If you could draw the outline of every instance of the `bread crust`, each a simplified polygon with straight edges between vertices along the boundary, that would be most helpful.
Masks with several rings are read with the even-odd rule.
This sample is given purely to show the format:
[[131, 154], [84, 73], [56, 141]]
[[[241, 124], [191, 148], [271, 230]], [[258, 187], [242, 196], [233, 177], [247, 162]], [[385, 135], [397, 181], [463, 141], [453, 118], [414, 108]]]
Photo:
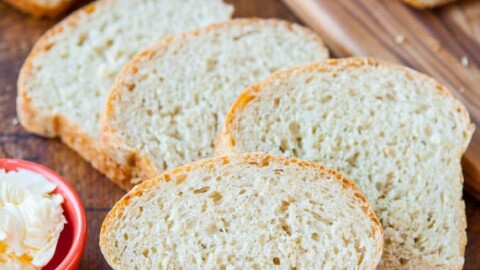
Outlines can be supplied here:
[[34, 0], [3, 0], [6, 2], [16, 8], [37, 18], [46, 17], [55, 18], [62, 14], [70, 7], [73, 2], [72, 0], [62, 0], [59, 4], [55, 5], [44, 5]]
[[[112, 124], [112, 120], [115, 116], [115, 106], [116, 101], [122, 98], [121, 92], [125, 84], [123, 78], [136, 71], [136, 67], [139, 63], [156, 55], [166, 50], [169, 44], [176, 40], [184, 40], [191, 36], [197, 36], [201, 34], [219, 29], [226, 28], [232, 25], [247, 25], [254, 24], [260, 27], [263, 25], [284, 25], [292, 31], [300, 32], [318, 43], [318, 45], [328, 56], [328, 50], [326, 49], [322, 40], [316, 33], [306, 28], [290, 22], [276, 19], [266, 19], [250, 18], [248, 19], [236, 19], [221, 23], [216, 23], [209, 26], [184, 33], [176, 36], [172, 36], [166, 39], [137, 55], [122, 71], [117, 78], [108, 98], [105, 113], [103, 114], [101, 131], [100, 136], [102, 143], [106, 152], [122, 165], [133, 178], [125, 181], [137, 183], [143, 179], [151, 178], [158, 174], [151, 162], [146, 156], [131, 147], [121, 138], [117, 134], [117, 130]], [[112, 180], [117, 183], [122, 180], [117, 179]]]
[[[112, 224], [123, 216], [126, 207], [132, 198], [143, 196], [143, 191], [151, 189], [153, 186], [162, 184], [162, 182], [168, 182], [178, 174], [184, 174], [198, 168], [212, 168], [215, 163], [227, 164], [233, 159], [242, 159], [247, 163], [251, 165], [260, 167], [267, 166], [270, 161], [274, 161], [286, 165], [296, 163], [301, 167], [316, 170], [319, 175], [332, 175], [336, 181], [340, 182], [344, 189], [353, 191], [364, 212], [368, 216], [382, 236], [380, 239], [383, 239], [383, 228], [366, 197], [355, 184], [354, 182], [338, 172], [323, 165], [309, 162], [294, 158], [283, 157], [260, 153], [249, 153], [236, 156], [228, 156], [213, 158], [209, 158], [194, 162], [174, 169], [170, 171], [164, 172], [160, 175], [138, 184], [118, 201], [104, 219], [99, 238], [99, 243], [102, 253], [110, 266], [115, 267], [112, 261], [112, 252], [109, 248], [109, 237], [108, 233]], [[384, 244], [383, 241], [379, 241], [376, 248], [377, 254], [382, 254]]]
[[[457, 113], [466, 121], [470, 123], [467, 130], [464, 131], [467, 136], [461, 150], [456, 155], [457, 160], [460, 160], [467, 148], [473, 133], [475, 129], [475, 125], [471, 123], [470, 117], [468, 112], [464, 105], [454, 97], [448, 89], [438, 83], [432, 78], [406, 67], [371, 58], [353, 57], [352, 58], [336, 59], [328, 60], [310, 65], [300, 66], [290, 70], [277, 72], [266, 79], [262, 82], [250, 86], [239, 96], [237, 100], [232, 106], [226, 117], [223, 129], [217, 135], [215, 142], [215, 154], [218, 156], [239, 154], [235, 147], [235, 138], [233, 134], [232, 126], [236, 115], [241, 114], [248, 104], [257, 97], [258, 93], [262, 91], [262, 87], [270, 85], [275, 81], [282, 78], [291, 76], [292, 74], [313, 71], [324, 72], [340, 67], [340, 71], [364, 66], [381, 66], [401, 71], [411, 78], [433, 84], [438, 93], [446, 98], [453, 100], [456, 105]], [[465, 230], [467, 226], [466, 220], [466, 216], [462, 215], [458, 229], [463, 232], [460, 247], [460, 253], [464, 257], [467, 240]], [[463, 177], [461, 169], [458, 169], [458, 180], [463, 186]], [[457, 211], [465, 212], [465, 207], [463, 202], [462, 208]]]
[[432, 1], [435, 3], [426, 3], [429, 1], [419, 0], [403, 0], [403, 1], [412, 6], [418, 9], [425, 9], [437, 7], [441, 5], [456, 1], [457, 0], [440, 0]]

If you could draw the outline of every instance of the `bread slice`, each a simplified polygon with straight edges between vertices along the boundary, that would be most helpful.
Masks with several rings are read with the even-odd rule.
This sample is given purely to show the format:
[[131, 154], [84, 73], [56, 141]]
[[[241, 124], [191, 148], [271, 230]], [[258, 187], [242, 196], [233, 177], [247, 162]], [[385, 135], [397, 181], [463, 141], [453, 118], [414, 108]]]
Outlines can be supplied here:
[[228, 20], [232, 12], [232, 7], [219, 0], [207, 0], [203, 1], [191, 0], [176, 1], [164, 0], [103, 0], [89, 5], [70, 16], [47, 32], [36, 44], [22, 68], [18, 83], [17, 111], [21, 123], [28, 131], [47, 137], [59, 137], [98, 169], [113, 179], [128, 177], [124, 175], [125, 171], [103, 152], [99, 141], [100, 117], [104, 110], [107, 96], [117, 74], [126, 63], [145, 47], [152, 45], [168, 35], [203, 26], [215, 22]]
[[68, 9], [74, 2], [73, 0], [3, 0], [8, 3], [14, 7], [35, 17], [56, 17], [60, 15]]
[[164, 171], [196, 160], [214, 155], [213, 142], [216, 134], [223, 124], [224, 117], [230, 106], [245, 87], [279, 69], [327, 58], [327, 51], [319, 37], [311, 31], [293, 24], [277, 20], [238, 19], [228, 22], [214, 25], [170, 38], [143, 52], [128, 65], [118, 79], [109, 97], [102, 132], [103, 141], [108, 152], [121, 164], [129, 167], [132, 177], [131, 182], [152, 177]]
[[115, 269], [189, 269], [193, 267], [200, 269], [375, 269], [381, 257], [383, 242], [381, 225], [364, 196], [351, 181], [331, 169], [303, 161], [261, 154], [244, 155], [203, 160], [178, 168], [138, 185], [116, 204], [106, 217], [100, 233], [100, 247], [108, 263]]
[[415, 7], [415, 8], [422, 9], [432, 8], [449, 3], [456, 1], [454, 0], [402, 0], [405, 2]]
[[460, 269], [464, 261], [463, 255], [466, 242], [464, 203], [462, 199], [462, 174], [460, 159], [470, 140], [474, 127], [464, 106], [451, 95], [448, 90], [432, 79], [410, 69], [370, 59], [353, 58], [332, 60], [275, 74], [247, 89], [238, 99], [227, 116], [225, 127], [217, 142], [217, 153], [222, 154], [233, 154], [254, 151], [262, 151], [280, 155], [293, 156], [321, 163], [336, 169], [354, 181], [365, 194], [382, 222], [385, 232], [385, 250], [379, 269]]

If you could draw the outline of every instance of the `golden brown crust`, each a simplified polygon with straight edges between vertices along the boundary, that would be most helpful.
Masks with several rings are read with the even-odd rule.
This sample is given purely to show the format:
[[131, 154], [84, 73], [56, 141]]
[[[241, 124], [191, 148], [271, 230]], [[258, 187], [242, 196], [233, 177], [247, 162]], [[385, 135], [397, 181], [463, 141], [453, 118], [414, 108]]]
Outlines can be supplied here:
[[[111, 124], [111, 119], [115, 117], [115, 104], [117, 100], [121, 98], [122, 91], [125, 86], [124, 78], [138, 69], [137, 66], [143, 61], [148, 60], [160, 54], [165, 51], [170, 43], [177, 40], [184, 40], [192, 36], [197, 36], [203, 33], [225, 28], [235, 25], [244, 25], [255, 24], [259, 26], [266, 25], [284, 25], [292, 31], [300, 32], [314, 40], [325, 53], [328, 57], [328, 51], [325, 47], [323, 42], [317, 34], [308, 29], [290, 22], [276, 19], [266, 19], [251, 18], [247, 19], [237, 19], [222, 23], [216, 23], [209, 26], [180, 34], [176, 36], [172, 36], [165, 39], [159, 43], [137, 55], [123, 70], [118, 76], [108, 98], [105, 112], [102, 121], [101, 136], [101, 140], [107, 152], [118, 162], [128, 168], [129, 174], [134, 178], [126, 181], [137, 183], [143, 179], [151, 178], [158, 174], [148, 158], [140, 153], [136, 150], [129, 147], [123, 139], [116, 136], [117, 130]], [[119, 182], [119, 180], [114, 180], [114, 182]]]
[[432, 8], [448, 3], [455, 1], [457, 0], [437, 0], [433, 3], [430, 3], [428, 0], [427, 2], [422, 0], [403, 0], [403, 1], [412, 6], [418, 9], [425, 9]]
[[[103, 255], [109, 264], [112, 266], [112, 262], [108, 260], [111, 258], [108, 249], [108, 237], [107, 233], [114, 222], [122, 217], [126, 207], [130, 202], [132, 198], [139, 197], [146, 191], [163, 182], [168, 182], [173, 178], [188, 173], [197, 168], [214, 168], [214, 165], [227, 164], [233, 159], [241, 159], [252, 166], [256, 166], [261, 167], [268, 166], [271, 161], [283, 164], [287, 166], [290, 164], [297, 164], [301, 167], [316, 170], [319, 178], [326, 175], [334, 176], [335, 180], [341, 183], [344, 190], [352, 190], [358, 202], [362, 206], [362, 210], [367, 214], [382, 236], [380, 239], [383, 239], [383, 228], [366, 197], [352, 181], [338, 172], [322, 165], [305, 161], [295, 158], [282, 157], [261, 153], [249, 153], [236, 156], [228, 156], [213, 158], [209, 158], [188, 164], [163, 173], [156, 177], [152, 178], [137, 185], [122, 198], [118, 201], [104, 219], [101, 229], [99, 244]], [[378, 241], [377, 254], [381, 254], [383, 250], [384, 241]]]
[[[461, 151], [457, 155], [458, 160], [460, 160], [468, 145], [472, 135], [475, 129], [475, 125], [471, 123], [470, 117], [468, 111], [462, 103], [453, 97], [450, 91], [445, 87], [441, 85], [432, 78], [428, 76], [406, 67], [371, 58], [353, 57], [351, 58], [333, 59], [306, 66], [300, 66], [290, 70], [277, 72], [261, 82], [249, 87], [239, 96], [227, 115], [223, 129], [218, 134], [215, 141], [215, 153], [218, 155], [230, 155], [239, 154], [235, 147], [235, 140], [232, 130], [235, 116], [240, 114], [250, 102], [256, 98], [258, 93], [262, 91], [262, 88], [269, 85], [279, 78], [288, 77], [295, 73], [299, 73], [312, 71], [325, 72], [335, 69], [341, 71], [351, 68], [355, 68], [365, 66], [382, 66], [403, 72], [410, 78], [433, 84], [440, 95], [453, 100], [457, 108], [456, 112], [470, 124], [466, 131], [467, 137]], [[465, 254], [465, 248], [467, 240], [465, 232], [463, 233], [460, 247], [462, 256]], [[467, 225], [465, 215], [463, 215], [460, 221], [459, 230], [464, 231]], [[460, 167], [458, 171], [459, 179], [463, 185], [463, 176]]]
[[14, 7], [24, 12], [29, 14], [34, 17], [40, 18], [41, 17], [49, 17], [53, 18], [57, 17], [62, 14], [70, 7], [73, 2], [72, 0], [64, 0], [59, 3], [55, 5], [45, 5], [38, 2], [34, 0], [3, 0], [8, 3]]

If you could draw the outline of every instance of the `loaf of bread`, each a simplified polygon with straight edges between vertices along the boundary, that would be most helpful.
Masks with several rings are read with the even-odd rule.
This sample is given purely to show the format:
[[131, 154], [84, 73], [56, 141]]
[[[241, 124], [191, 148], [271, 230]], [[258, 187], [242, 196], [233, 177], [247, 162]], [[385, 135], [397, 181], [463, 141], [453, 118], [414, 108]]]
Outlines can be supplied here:
[[405, 2], [415, 7], [415, 8], [422, 9], [432, 8], [445, 4], [456, 1], [457, 0], [402, 0]]
[[366, 195], [382, 223], [385, 231], [385, 250], [379, 269], [461, 269], [464, 261], [464, 252], [466, 241], [466, 222], [462, 192], [463, 180], [460, 160], [469, 143], [474, 127], [464, 106], [451, 95], [448, 90], [432, 79], [410, 69], [370, 59], [353, 58], [328, 61], [275, 74], [247, 89], [234, 104], [226, 118], [225, 126], [216, 143], [218, 154], [232, 154], [255, 151], [269, 152], [273, 154], [292, 156], [321, 163], [337, 170], [352, 179]]
[[229, 20], [233, 8], [219, 0], [183, 0], [179, 1], [163, 0], [101, 0], [85, 7], [71, 15], [46, 33], [36, 44], [21, 70], [18, 83], [17, 109], [20, 122], [28, 131], [47, 137], [60, 137], [67, 144], [97, 168], [111, 178], [129, 178], [118, 164], [103, 152], [99, 140], [100, 118], [105, 109], [105, 102], [117, 74], [126, 63], [144, 48], [154, 44], [168, 35], [203, 26], [215, 22]]
[[3, 0], [8, 3], [14, 7], [35, 17], [56, 17], [62, 14], [69, 7], [73, 4], [74, 0]]
[[[129, 167], [133, 179], [120, 185], [128, 186], [142, 179], [153, 177], [164, 171], [214, 154], [213, 142], [216, 134], [223, 124], [224, 117], [230, 106], [245, 87], [277, 70], [299, 64], [327, 58], [327, 51], [319, 37], [311, 31], [293, 24], [277, 20], [239, 19], [228, 22], [214, 25], [170, 38], [143, 52], [131, 62], [119, 76], [107, 102], [107, 108], [102, 130], [102, 139], [108, 153], [124, 166]], [[122, 179], [113, 179], [116, 183]]]
[[106, 217], [101, 230], [100, 245], [103, 255], [112, 268], [117, 269], [317, 269], [375, 269], [381, 257], [383, 242], [381, 225], [364, 196], [351, 181], [331, 169], [304, 161], [261, 154], [244, 155], [203, 160], [177, 168], [138, 185], [116, 204]]

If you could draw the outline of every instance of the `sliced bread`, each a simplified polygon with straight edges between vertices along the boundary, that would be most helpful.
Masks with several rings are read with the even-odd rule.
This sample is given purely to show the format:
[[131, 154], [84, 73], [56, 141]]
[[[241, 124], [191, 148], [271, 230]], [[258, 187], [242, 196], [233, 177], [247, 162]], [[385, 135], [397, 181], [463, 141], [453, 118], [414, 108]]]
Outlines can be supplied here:
[[248, 154], [237, 156], [202, 160], [173, 170], [138, 185], [116, 204], [106, 217], [100, 233], [100, 247], [108, 263], [115, 269], [317, 269], [375, 269], [381, 257], [383, 242], [381, 225], [364, 196], [349, 180], [331, 169], [304, 161], [261, 154]]
[[162, 0], [103, 0], [89, 5], [71, 15], [46, 33], [36, 44], [26, 61], [21, 71], [18, 83], [17, 111], [21, 124], [30, 132], [49, 137], [59, 137], [98, 169], [113, 179], [125, 178], [124, 170], [103, 152], [99, 142], [100, 118], [104, 110], [107, 96], [117, 74], [138, 52], [169, 35], [209, 24], [214, 22], [228, 20], [232, 12], [232, 7], [219, 0], [184, 0], [180, 1]]
[[35, 17], [56, 17], [60, 15], [67, 10], [67, 8], [71, 6], [74, 2], [73, 0], [3, 0], [8, 3], [14, 7]]
[[320, 38], [312, 32], [297, 25], [277, 20], [237, 19], [172, 37], [143, 52], [131, 62], [119, 76], [109, 96], [102, 131], [102, 139], [108, 153], [124, 166], [129, 166], [131, 178], [124, 186], [155, 176], [164, 171], [203, 158], [213, 156], [214, 152], [213, 144], [216, 134], [223, 124], [224, 117], [231, 105], [244, 88], [275, 71], [299, 64], [327, 58], [327, 52]]
[[451, 95], [448, 90], [432, 79], [410, 69], [370, 59], [352, 58], [332, 60], [275, 74], [247, 89], [238, 99], [227, 116], [225, 126], [216, 143], [218, 154], [232, 154], [257, 151], [296, 157], [321, 163], [337, 170], [352, 179], [366, 195], [382, 223], [385, 231], [385, 250], [379, 269], [461, 269], [464, 261], [464, 250], [466, 242], [466, 226], [462, 187], [463, 180], [460, 160], [469, 143], [474, 127], [464, 106]]
[[456, 1], [457, 0], [402, 0], [405, 2], [415, 7], [415, 8], [422, 9], [432, 8], [449, 3]]

